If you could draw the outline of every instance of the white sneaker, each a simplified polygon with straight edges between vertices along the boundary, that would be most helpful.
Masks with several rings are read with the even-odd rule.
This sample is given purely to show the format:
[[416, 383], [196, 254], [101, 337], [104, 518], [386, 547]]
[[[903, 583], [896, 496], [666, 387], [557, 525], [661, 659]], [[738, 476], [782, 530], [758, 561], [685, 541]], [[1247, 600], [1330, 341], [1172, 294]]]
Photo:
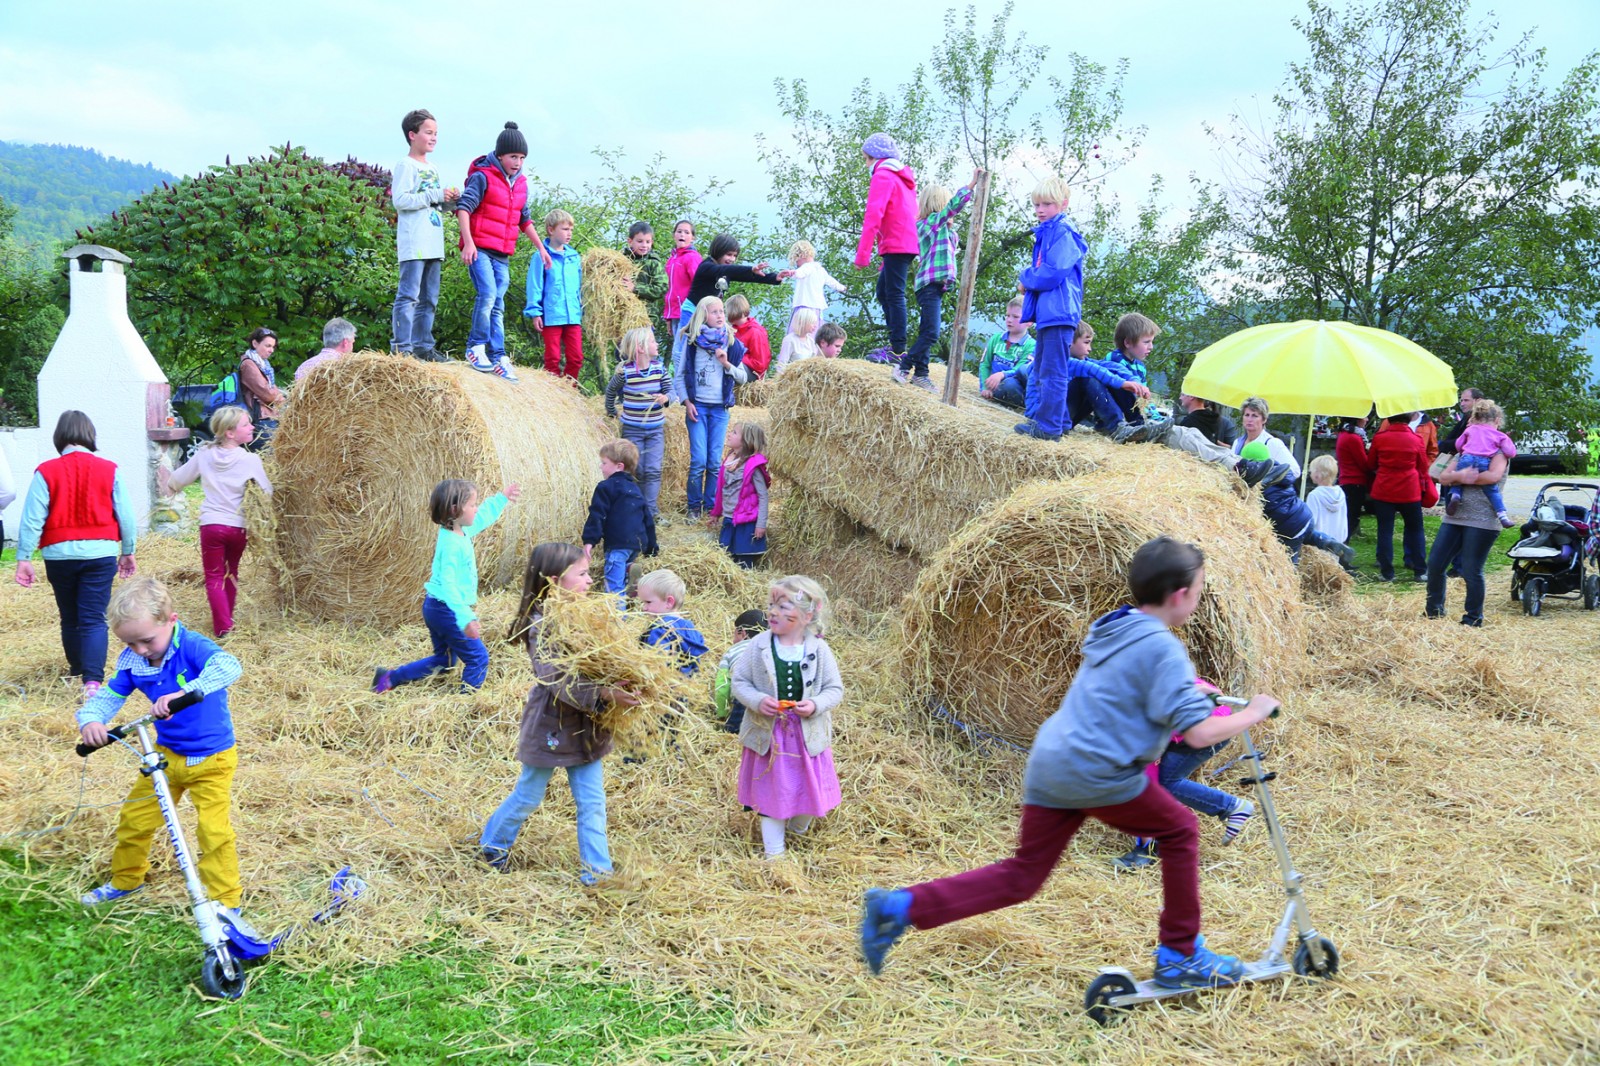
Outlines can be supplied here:
[[508, 355], [502, 355], [496, 363], [493, 372], [509, 381], [515, 382], [519, 380], [514, 371], [514, 365]]
[[892, 370], [892, 377], [896, 383], [903, 385], [909, 384], [911, 380], [911, 375], [907, 372], [897, 367]]
[[488, 359], [485, 345], [479, 344], [470, 347], [467, 352], [467, 361], [469, 366], [476, 371], [487, 373], [495, 373], [495, 364]]

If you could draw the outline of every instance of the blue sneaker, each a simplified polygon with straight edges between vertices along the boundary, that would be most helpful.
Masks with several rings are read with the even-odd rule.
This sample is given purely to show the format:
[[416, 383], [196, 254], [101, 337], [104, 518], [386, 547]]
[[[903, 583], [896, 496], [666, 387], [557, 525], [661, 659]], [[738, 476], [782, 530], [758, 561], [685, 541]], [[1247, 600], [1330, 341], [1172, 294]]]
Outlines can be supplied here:
[[509, 854], [507, 849], [488, 847], [481, 847], [479, 855], [480, 860], [495, 872], [504, 873], [508, 872]]
[[873, 974], [880, 974], [887, 953], [910, 926], [908, 915], [911, 898], [910, 892], [904, 889], [888, 890], [873, 888], [864, 894], [860, 938], [862, 955]]
[[1235, 985], [1243, 978], [1244, 966], [1237, 957], [1216, 954], [1205, 947], [1203, 936], [1196, 936], [1193, 954], [1186, 957], [1180, 956], [1176, 950], [1163, 945], [1157, 948], [1154, 975], [1155, 983], [1164, 988], [1174, 989], [1187, 988], [1222, 987]]
[[130, 890], [121, 890], [116, 888], [109, 882], [81, 896], [79, 901], [86, 906], [93, 907], [119, 901], [142, 891], [143, 885]]

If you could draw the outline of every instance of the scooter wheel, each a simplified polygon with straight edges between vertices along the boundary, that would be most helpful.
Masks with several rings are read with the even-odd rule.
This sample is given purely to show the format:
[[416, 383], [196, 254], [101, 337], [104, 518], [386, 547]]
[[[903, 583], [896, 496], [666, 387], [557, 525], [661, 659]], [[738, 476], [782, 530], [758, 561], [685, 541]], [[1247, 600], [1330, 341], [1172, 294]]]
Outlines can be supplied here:
[[1112, 1006], [1110, 1001], [1114, 998], [1136, 993], [1136, 984], [1128, 977], [1121, 974], [1100, 974], [1089, 986], [1085, 995], [1085, 1008], [1087, 1016], [1099, 1025], [1106, 1026], [1121, 1019], [1127, 1008]]
[[1294, 972], [1299, 975], [1324, 979], [1333, 977], [1339, 970], [1339, 956], [1335, 945], [1330, 939], [1323, 937], [1317, 941], [1323, 955], [1323, 963], [1319, 966], [1315, 961], [1308, 943], [1303, 941], [1296, 950], [1293, 961]]
[[212, 950], [207, 952], [203, 958], [200, 979], [202, 991], [210, 998], [234, 1000], [240, 998], [244, 993], [248, 978], [239, 960], [230, 958], [233, 971], [232, 978], [227, 975], [218, 951]]

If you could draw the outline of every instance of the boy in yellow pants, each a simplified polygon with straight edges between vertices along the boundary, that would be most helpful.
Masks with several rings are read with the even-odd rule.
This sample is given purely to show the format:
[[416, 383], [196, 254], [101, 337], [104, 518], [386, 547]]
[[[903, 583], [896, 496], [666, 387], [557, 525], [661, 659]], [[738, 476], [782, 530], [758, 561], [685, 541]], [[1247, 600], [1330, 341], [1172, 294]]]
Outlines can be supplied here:
[[[159, 751], [168, 758], [167, 775], [175, 803], [188, 791], [198, 815], [199, 875], [210, 897], [237, 916], [242, 892], [231, 816], [231, 786], [238, 759], [226, 690], [242, 675], [239, 661], [210, 640], [180, 624], [167, 588], [154, 578], [142, 578], [125, 584], [111, 602], [108, 618], [112, 631], [128, 647], [119, 655], [114, 676], [78, 710], [77, 720], [84, 743], [98, 748], [109, 742], [106, 727], [136, 688], [151, 700]], [[96, 906], [126, 898], [141, 889], [150, 866], [148, 855], [152, 839], [164, 823], [149, 776], [141, 776], [121, 809], [110, 881], [81, 897], [82, 904]]]

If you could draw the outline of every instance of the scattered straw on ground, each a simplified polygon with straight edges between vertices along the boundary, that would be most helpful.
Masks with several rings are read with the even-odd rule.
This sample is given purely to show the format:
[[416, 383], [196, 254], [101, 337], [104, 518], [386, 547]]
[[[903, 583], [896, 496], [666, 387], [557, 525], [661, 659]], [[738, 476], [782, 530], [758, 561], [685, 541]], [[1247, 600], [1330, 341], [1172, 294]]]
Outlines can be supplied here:
[[[763, 862], [735, 796], [737, 741], [709, 728], [684, 732], [676, 754], [605, 767], [616, 880], [593, 892], [579, 886], [572, 802], [559, 784], [525, 828], [508, 875], [488, 874], [471, 859], [478, 828], [515, 782], [515, 729], [531, 678], [525, 655], [495, 647], [486, 688], [463, 698], [448, 678], [375, 696], [365, 690], [372, 668], [418, 657], [429, 643], [417, 619], [384, 630], [280, 619], [248, 606], [229, 646], [246, 668], [232, 699], [241, 752], [234, 811], [252, 920], [270, 929], [302, 920], [326, 899], [326, 878], [350, 862], [373, 891], [332, 926], [302, 937], [252, 978], [264, 989], [282, 966], [346, 979], [357, 965], [390, 962], [439, 937], [526, 964], [535, 983], [546, 966], [575, 967], [737, 1013], [736, 1026], [701, 1036], [696, 1062], [915, 1063], [1578, 1063], [1600, 1055], [1600, 973], [1593, 946], [1600, 886], [1600, 664], [1593, 613], [1553, 603], [1540, 619], [1525, 619], [1496, 585], [1484, 630], [1422, 620], [1418, 593], [1355, 597], [1347, 613], [1316, 615], [1309, 687], [1283, 692], [1288, 712], [1257, 739], [1271, 743], [1276, 795], [1318, 928], [1338, 943], [1345, 972], [1330, 984], [1293, 980], [1147, 1005], [1122, 1027], [1102, 1032], [1076, 1012], [1086, 985], [1105, 964], [1147, 975], [1159, 901], [1158, 871], [1115, 876], [1108, 862], [1127, 842], [1097, 828], [1085, 831], [1036, 900], [906, 939], [876, 979], [855, 958], [860, 892], [954, 872], [1007, 855], [1014, 844], [1021, 758], [982, 754], [934, 727], [900, 687], [897, 640], [846, 611], [829, 634], [847, 683], [834, 746], [845, 802], [776, 864]], [[115, 803], [137, 777], [127, 752], [108, 749], [84, 763], [71, 755], [73, 688], [57, 679], [63, 666], [50, 590], [5, 584], [0, 605], [10, 622], [0, 703], [0, 739], [11, 756], [0, 776], [0, 834], [50, 828], [84, 804]], [[1213, 947], [1254, 956], [1265, 943], [1283, 900], [1259, 824], [1227, 850], [1209, 819], [1201, 843], [1207, 931]], [[0, 891], [76, 895], [105, 875], [117, 809], [84, 810], [64, 831], [31, 837], [25, 870], [5, 866]], [[184, 986], [194, 955], [179, 877], [160, 848], [150, 892], [118, 910], [116, 919], [174, 926], [174, 979], [148, 994], [165, 1011], [207, 1010]], [[148, 540], [139, 547], [140, 570], [172, 577], [182, 617], [208, 631], [195, 542]], [[738, 613], [769, 574], [691, 588], [689, 610], [720, 655], [731, 635], [709, 619]], [[489, 631], [508, 625], [518, 597], [502, 591], [480, 604]], [[673, 566], [682, 545], [704, 543], [702, 531], [674, 523], [662, 556]], [[1212, 782], [1234, 791], [1237, 768]], [[1274, 596], [1296, 597], [1292, 578]]]
[[475, 541], [480, 574], [490, 587], [503, 587], [521, 580], [530, 544], [571, 535], [580, 526], [599, 474], [597, 449], [609, 432], [575, 392], [550, 375], [529, 371], [518, 384], [473, 372], [463, 364], [430, 364], [371, 352], [323, 365], [296, 387], [275, 436], [271, 465], [276, 542], [257, 544], [260, 551], [276, 550], [291, 606], [315, 617], [367, 624], [395, 625], [414, 618], [430, 565], [438, 528], [429, 521], [428, 495], [436, 483], [449, 477], [473, 480], [485, 497], [516, 481], [525, 495]]

